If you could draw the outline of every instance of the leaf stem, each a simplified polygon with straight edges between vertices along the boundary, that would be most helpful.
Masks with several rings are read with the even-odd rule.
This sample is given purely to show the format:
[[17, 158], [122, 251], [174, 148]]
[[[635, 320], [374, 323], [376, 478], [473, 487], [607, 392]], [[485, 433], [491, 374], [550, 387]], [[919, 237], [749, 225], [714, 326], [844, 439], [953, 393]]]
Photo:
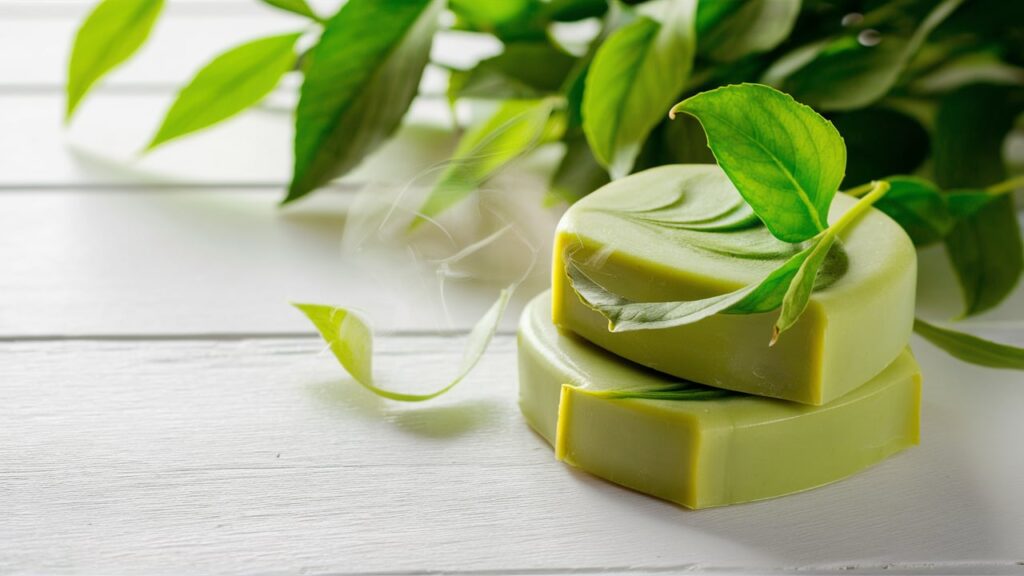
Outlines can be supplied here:
[[1019, 188], [1024, 188], [1024, 176], [1018, 176], [993, 185], [985, 189], [986, 192], [991, 195], [996, 196], [1012, 192]]
[[858, 198], [866, 194], [874, 187], [875, 183], [872, 181], [843, 192], [845, 194], [854, 197]]
[[888, 192], [891, 186], [887, 181], [873, 181], [867, 185], [853, 189], [859, 192], [859, 188], [868, 187], [870, 191], [865, 195], [850, 209], [841, 216], [829, 229], [831, 233], [836, 234], [840, 233], [843, 229], [865, 212], [865, 210]]

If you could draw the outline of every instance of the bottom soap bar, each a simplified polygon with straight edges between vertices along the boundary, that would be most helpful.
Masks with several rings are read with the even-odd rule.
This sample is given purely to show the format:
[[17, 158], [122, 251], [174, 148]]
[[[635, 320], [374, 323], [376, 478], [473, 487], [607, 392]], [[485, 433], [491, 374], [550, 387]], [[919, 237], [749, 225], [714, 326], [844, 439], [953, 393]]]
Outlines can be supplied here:
[[550, 316], [550, 292], [533, 299], [524, 312], [518, 332], [520, 407], [529, 424], [554, 446], [562, 459], [609, 481], [692, 508], [705, 508], [770, 498], [821, 486], [857, 472], [919, 442], [920, 374], [909, 348], [871, 381], [824, 406], [810, 406], [767, 398], [735, 394], [708, 400], [611, 399], [592, 395], [591, 391], [678, 387], [682, 381], [632, 364], [553, 326]]

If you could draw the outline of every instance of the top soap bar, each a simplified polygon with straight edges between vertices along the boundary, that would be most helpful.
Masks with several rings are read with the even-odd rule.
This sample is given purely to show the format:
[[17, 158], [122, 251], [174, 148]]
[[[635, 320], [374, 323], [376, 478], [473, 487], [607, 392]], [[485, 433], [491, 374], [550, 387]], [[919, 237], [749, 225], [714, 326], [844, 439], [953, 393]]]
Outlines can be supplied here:
[[[749, 315], [719, 314], [686, 326], [612, 333], [605, 318], [579, 301], [564, 272], [569, 257], [594, 281], [621, 296], [637, 302], [692, 300], [729, 292], [759, 281], [803, 247], [777, 240], [758, 222], [722, 170], [715, 165], [674, 165], [648, 170], [608, 184], [572, 206], [560, 221], [554, 246], [553, 322], [622, 357], [666, 373], [707, 385], [815, 405], [825, 404], [868, 381], [894, 360], [907, 344], [912, 327], [916, 277], [916, 253], [904, 230], [881, 212], [871, 209], [843, 233], [840, 249], [833, 248], [805, 312], [772, 348], [767, 346], [778, 311]], [[828, 217], [833, 222], [856, 201], [838, 193]]]

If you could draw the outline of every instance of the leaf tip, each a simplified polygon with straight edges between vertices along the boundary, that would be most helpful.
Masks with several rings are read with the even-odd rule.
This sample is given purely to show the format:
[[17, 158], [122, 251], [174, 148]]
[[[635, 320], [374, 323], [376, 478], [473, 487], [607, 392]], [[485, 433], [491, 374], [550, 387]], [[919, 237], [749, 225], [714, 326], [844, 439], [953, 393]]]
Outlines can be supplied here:
[[778, 325], [774, 325], [772, 330], [772, 334], [768, 345], [769, 348], [774, 347], [778, 340], [781, 334], [781, 331]]

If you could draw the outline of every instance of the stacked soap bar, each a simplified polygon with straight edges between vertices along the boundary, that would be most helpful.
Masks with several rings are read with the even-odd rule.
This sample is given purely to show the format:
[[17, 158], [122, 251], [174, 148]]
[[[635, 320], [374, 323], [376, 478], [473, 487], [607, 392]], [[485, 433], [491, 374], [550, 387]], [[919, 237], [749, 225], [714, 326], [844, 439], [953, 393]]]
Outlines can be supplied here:
[[[915, 250], [903, 230], [881, 212], [871, 210], [844, 233], [841, 246], [830, 254], [806, 311], [772, 348], [767, 345], [777, 311], [759, 314], [718, 314], [692, 324], [664, 329], [611, 332], [607, 319], [580, 300], [565, 272], [569, 261], [593, 281], [622, 297], [637, 302], [693, 300], [722, 294], [759, 281], [802, 247], [779, 242], [755, 219], [723, 172], [713, 165], [659, 167], [613, 182], [577, 203], [564, 216], [556, 236], [552, 293], [532, 302], [520, 326], [520, 405], [530, 424], [555, 446], [560, 458], [614, 482], [694, 508], [756, 500], [807, 489], [845, 477], [918, 441], [920, 371], [906, 347], [912, 325], [916, 271]], [[692, 400], [621, 399], [599, 391], [674, 388], [683, 385], [739, 392]], [[840, 194], [833, 203], [830, 221], [842, 214], [855, 201]]]

